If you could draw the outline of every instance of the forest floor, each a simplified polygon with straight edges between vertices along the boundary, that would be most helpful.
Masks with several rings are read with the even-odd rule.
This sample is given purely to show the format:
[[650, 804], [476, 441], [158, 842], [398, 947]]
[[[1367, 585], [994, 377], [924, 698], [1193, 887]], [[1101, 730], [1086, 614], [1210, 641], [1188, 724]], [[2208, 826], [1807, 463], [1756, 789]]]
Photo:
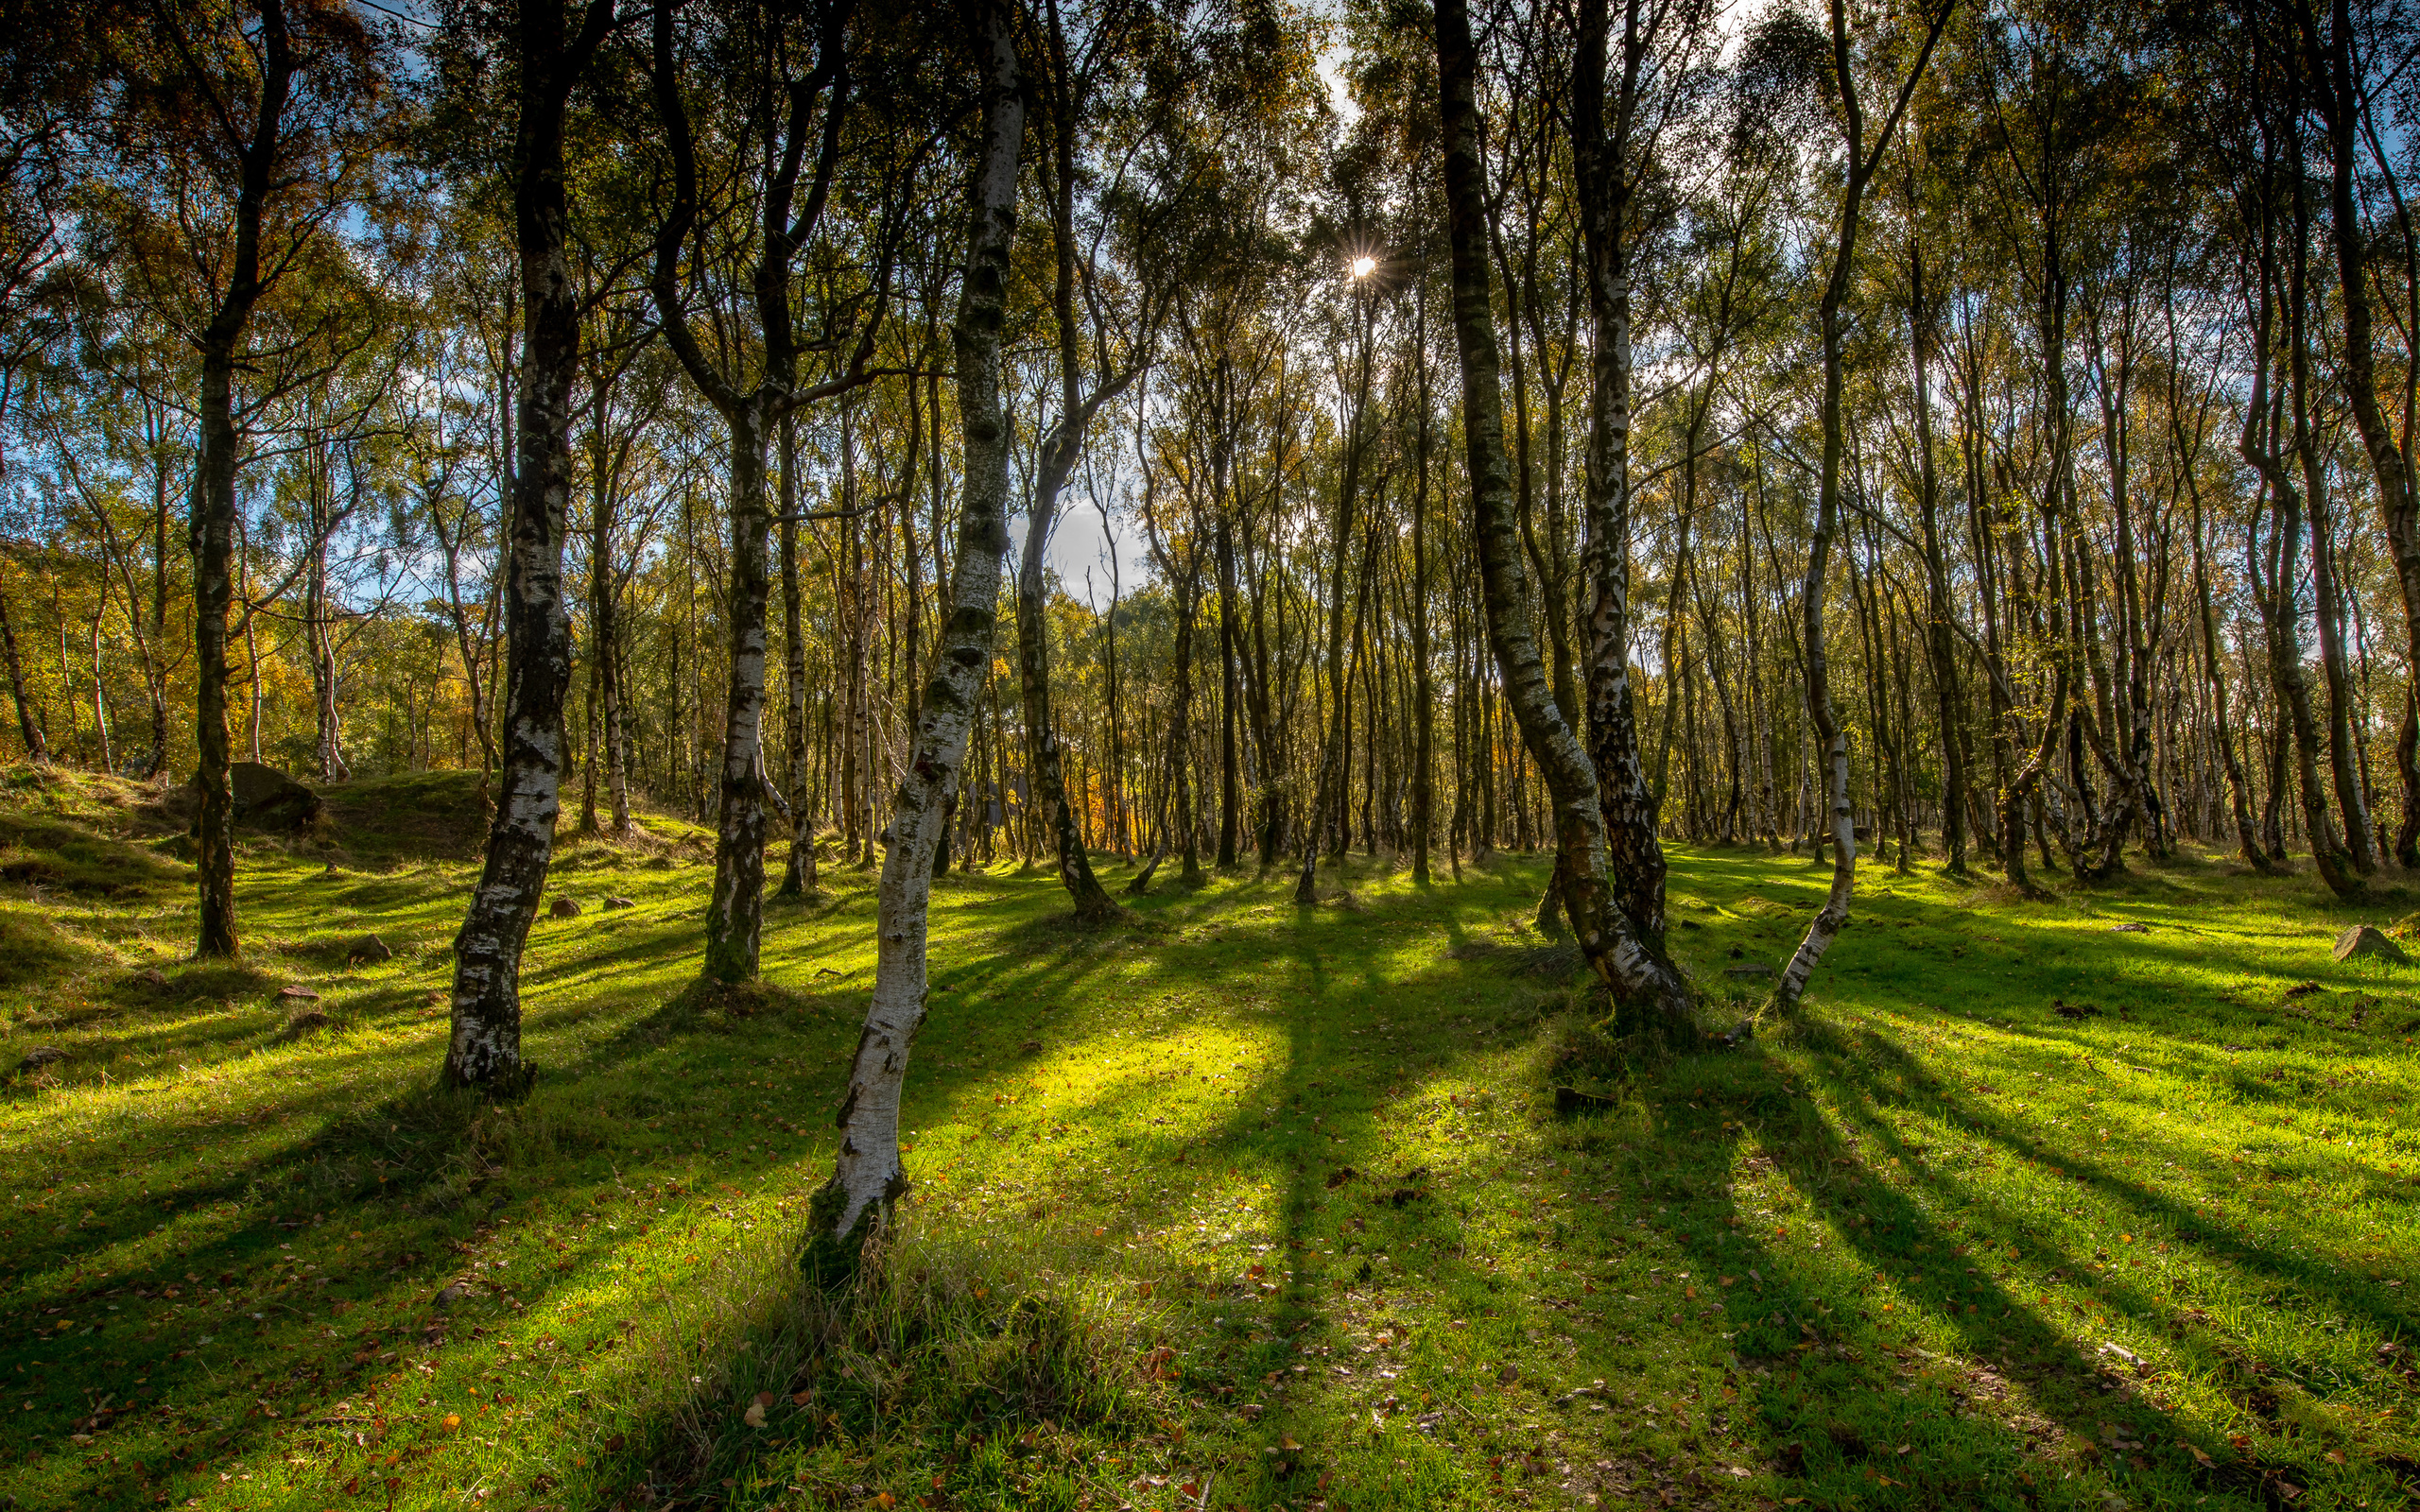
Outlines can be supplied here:
[[[484, 1110], [433, 1091], [468, 858], [462, 780], [418, 777], [340, 790], [319, 841], [246, 840], [239, 884], [245, 965], [190, 964], [191, 876], [139, 789], [0, 772], [0, 1070], [44, 1045], [66, 1055], [0, 1085], [0, 1504], [18, 1508], [870, 1507], [1389, 1509], [1491, 1504], [1760, 1507], [2400, 1507], [2420, 1488], [2414, 1317], [2420, 967], [2329, 958], [2334, 931], [2406, 911], [2393, 896], [2355, 909], [2200, 853], [2047, 903], [1874, 865], [1806, 1009], [1733, 1048], [1610, 1063], [1594, 1053], [1574, 958], [1529, 927], [1544, 860], [1506, 856], [1418, 888], [1404, 869], [1355, 859], [1314, 910], [1290, 906], [1291, 876], [1160, 883], [1116, 928], [1078, 930], [1052, 878], [996, 868], [935, 891], [932, 1015], [909, 1076], [910, 1195], [895, 1243], [852, 1292], [818, 1291], [792, 1263], [873, 969], [870, 876], [828, 867], [821, 901], [772, 907], [761, 988], [708, 993], [694, 984], [710, 863], [703, 833], [657, 816], [634, 844], [570, 843], [556, 880], [584, 913], [536, 924], [524, 985], [538, 1088], [521, 1106]], [[1703, 980], [1786, 956], [1824, 878], [1797, 857], [1675, 848], [1673, 947]], [[348, 964], [349, 943], [373, 931], [393, 957]]]

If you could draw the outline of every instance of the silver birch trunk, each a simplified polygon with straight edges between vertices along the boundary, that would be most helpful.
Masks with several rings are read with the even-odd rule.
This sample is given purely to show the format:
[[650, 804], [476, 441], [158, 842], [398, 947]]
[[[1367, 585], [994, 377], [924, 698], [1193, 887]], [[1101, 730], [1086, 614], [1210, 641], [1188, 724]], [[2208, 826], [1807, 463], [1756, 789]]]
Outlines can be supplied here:
[[959, 779], [995, 636], [999, 582], [1005, 551], [1009, 431], [1000, 402], [1000, 351], [1025, 112], [1006, 0], [992, 0], [984, 7], [984, 38], [989, 55], [982, 124], [983, 153], [970, 205], [968, 254], [954, 340], [964, 469], [956, 568], [933, 677], [922, 698], [911, 758], [898, 788], [877, 895], [877, 970], [873, 998], [838, 1121], [841, 1135], [834, 1174], [811, 1208], [811, 1243], [851, 1263], [867, 1237], [881, 1228], [907, 1184], [898, 1145], [900, 1109], [910, 1049], [925, 1014], [927, 917], [933, 858]]

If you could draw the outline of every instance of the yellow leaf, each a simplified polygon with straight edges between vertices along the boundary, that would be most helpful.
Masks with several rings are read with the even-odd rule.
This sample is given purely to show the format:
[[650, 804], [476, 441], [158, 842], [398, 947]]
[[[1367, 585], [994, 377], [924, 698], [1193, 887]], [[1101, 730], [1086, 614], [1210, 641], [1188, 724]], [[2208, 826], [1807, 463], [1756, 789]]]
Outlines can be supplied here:
[[1288, 1452], [1299, 1451], [1303, 1446], [1289, 1435], [1281, 1435], [1280, 1448]]
[[442, 1427], [448, 1430], [458, 1428], [462, 1419], [458, 1414], [449, 1414], [442, 1419]]

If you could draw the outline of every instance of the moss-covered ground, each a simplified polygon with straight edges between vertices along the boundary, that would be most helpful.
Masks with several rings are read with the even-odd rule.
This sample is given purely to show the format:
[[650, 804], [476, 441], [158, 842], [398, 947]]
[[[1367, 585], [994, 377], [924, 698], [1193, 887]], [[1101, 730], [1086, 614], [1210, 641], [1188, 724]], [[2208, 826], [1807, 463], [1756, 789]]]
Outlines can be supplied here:
[[[710, 868], [698, 833], [660, 816], [635, 845], [569, 844], [556, 881], [584, 912], [536, 925], [525, 987], [537, 1091], [521, 1106], [487, 1110], [435, 1093], [453, 931], [470, 878], [458, 778], [347, 789], [313, 841], [246, 840], [241, 967], [189, 963], [191, 886], [173, 823], [132, 788], [0, 773], [0, 1503], [23, 1508], [854, 1507], [1413, 1508], [1491, 1504], [1873, 1507], [2400, 1507], [2420, 1492], [2413, 1319], [2420, 967], [2330, 959], [2334, 931], [2409, 905], [2337, 906], [2306, 879], [2261, 880], [2198, 854], [2048, 903], [1869, 865], [1858, 909], [1803, 1012], [1733, 1047], [1618, 1055], [1595, 1040], [1572, 958], [1530, 930], [1543, 861], [1509, 856], [1418, 888], [1405, 870], [1356, 859], [1301, 911], [1288, 877], [1158, 885], [1119, 928], [1077, 930], [1047, 874], [954, 876], [935, 893], [932, 1016], [910, 1075], [911, 1194], [894, 1243], [849, 1290], [819, 1291], [791, 1263], [873, 970], [871, 878], [827, 865], [821, 900], [772, 907], [761, 989], [705, 993], [693, 982]], [[1824, 878], [1801, 858], [1677, 850], [1672, 947], [1734, 1017], [1793, 941]], [[347, 960], [370, 932], [392, 958]]]

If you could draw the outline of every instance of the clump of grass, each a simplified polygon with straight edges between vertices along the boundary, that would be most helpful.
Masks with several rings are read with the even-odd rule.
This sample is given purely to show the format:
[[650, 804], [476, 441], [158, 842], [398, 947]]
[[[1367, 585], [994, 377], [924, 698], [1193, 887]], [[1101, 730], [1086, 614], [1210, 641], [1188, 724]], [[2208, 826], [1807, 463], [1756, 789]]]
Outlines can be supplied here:
[[[1049, 1275], [1019, 1274], [1004, 1256], [955, 1239], [913, 1235], [869, 1244], [845, 1285], [827, 1287], [788, 1263], [777, 1240], [723, 1258], [717, 1280], [658, 1344], [663, 1378], [691, 1385], [659, 1413], [666, 1427], [646, 1459], [648, 1479], [662, 1486], [803, 1487], [821, 1500], [848, 1503], [887, 1488], [899, 1505], [937, 1488], [953, 1507], [1074, 1506], [1080, 1486], [1065, 1472], [1109, 1446], [1129, 1443], [1173, 1405], [1172, 1374], [1138, 1336], [1135, 1314]], [[689, 1355], [662, 1341], [676, 1336], [715, 1343]]]

